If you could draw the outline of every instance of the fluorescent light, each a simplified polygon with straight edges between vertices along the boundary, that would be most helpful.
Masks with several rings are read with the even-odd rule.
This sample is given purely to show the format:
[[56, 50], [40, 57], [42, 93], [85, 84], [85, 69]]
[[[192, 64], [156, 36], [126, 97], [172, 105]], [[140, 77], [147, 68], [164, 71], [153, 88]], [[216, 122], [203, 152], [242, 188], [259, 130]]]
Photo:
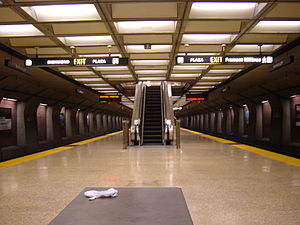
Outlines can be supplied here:
[[[18, 100], [16, 99], [3, 97], [2, 100], [12, 101], [16, 102]], [[0, 100], [1, 100], [1, 99], [0, 98]]]
[[229, 34], [184, 34], [182, 39], [182, 43], [191, 44], [228, 44], [232, 42], [233, 40], [237, 35]]
[[171, 74], [171, 77], [180, 77], [184, 78], [191, 77], [198, 77], [202, 74], [198, 73], [193, 73], [191, 74]]
[[121, 75], [101, 75], [105, 78], [112, 79], [120, 79], [133, 78], [133, 76], [129, 74], [127, 75], [119, 74]]
[[[233, 47], [230, 52], [260, 52], [260, 47], [257, 45], [240, 45], [238, 44]], [[282, 45], [262, 45], [261, 47], [261, 51], [264, 52], [272, 52], [274, 51]]]
[[[89, 81], [103, 81], [103, 79], [101, 78], [75, 78], [76, 81], [80, 81], [84, 82]], [[103, 85], [108, 85], [106, 84], [100, 84]]]
[[229, 74], [233, 73], [237, 73], [241, 71], [241, 69], [214, 69], [212, 70], [211, 70], [207, 73], [214, 73], [218, 74], [223, 73]]
[[213, 82], [197, 82], [196, 85], [214, 85], [222, 83], [220, 82], [215, 81]]
[[38, 105], [46, 107], [48, 105], [44, 103], [41, 103]]
[[128, 70], [128, 67], [126, 66], [106, 66], [104, 67], [92, 67], [97, 71], [115, 71]]
[[8, 37], [25, 36], [40, 36], [44, 35], [44, 34], [31, 24], [21, 24], [17, 25], [0, 25], [0, 36], [3, 37]]
[[95, 73], [91, 71], [69, 71], [65, 72], [60, 72], [63, 73], [65, 75], [69, 75], [73, 76], [74, 74], [74, 76], [79, 75], [95, 75]]
[[200, 79], [202, 80], [222, 80], [230, 78], [230, 76], [205, 76]]
[[144, 81], [150, 80], [148, 81], [153, 80], [164, 80], [167, 78], [165, 77], [140, 77], [137, 79], [142, 80], [146, 80]]
[[86, 86], [97, 87], [110, 87], [110, 85], [106, 84], [100, 84], [98, 83], [94, 84], [96, 83], [93, 84], [89, 83], [85, 83]]
[[125, 47], [128, 53], [146, 53], [163, 52], [170, 52], [172, 47], [172, 45], [153, 45], [152, 44], [151, 49], [146, 49], [145, 50], [144, 45], [126, 45]]
[[71, 46], [77, 46], [96, 45], [113, 45], [114, 43], [112, 38], [110, 35], [106, 35], [104, 36], [82, 36], [64, 37], [58, 37], [58, 39], [66, 45]]
[[196, 92], [207, 91], [210, 89], [208, 88], [204, 88], [202, 89], [190, 89], [189, 92]]
[[145, 65], [167, 65], [169, 64], [169, 60], [131, 60], [132, 65], [136, 66]]
[[194, 2], [191, 9], [190, 18], [241, 18], [239, 19], [246, 18], [252, 18], [267, 4], [251, 3], [237, 3], [225, 2], [227, 3], [219, 2]]
[[[87, 54], [85, 55], [79, 55], [79, 57], [109, 57], [109, 54]], [[110, 54], [110, 57], [122, 57], [122, 55], [120, 54]]]
[[175, 32], [176, 26], [176, 21], [123, 21], [119, 22], [114, 23], [119, 33], [171, 33]]
[[264, 33], [299, 33], [300, 31], [300, 21], [260, 21], [251, 31], [251, 32]]
[[101, 19], [94, 5], [95, 4], [70, 4], [68, 5], [47, 5], [41, 6], [21, 7], [21, 8], [32, 17], [36, 20], [40, 22], [53, 21], [82, 21], [95, 20], [99, 20]]
[[136, 73], [139, 74], [166, 74], [167, 72], [167, 70], [136, 70]]
[[289, 97], [291, 98], [300, 97], [300, 95], [293, 95], [291, 96]]
[[[114, 90], [104, 90], [105, 93], [118, 93], [118, 91]], [[93, 89], [98, 91], [99, 92], [103, 92], [101, 90], [97, 90], [97, 88], [93, 88]]]
[[102, 87], [98, 88], [94, 88], [92, 89], [99, 90], [106, 90], [104, 91], [109, 90], [107, 91], [111, 90], [115, 90], [115, 88], [109, 88]]
[[186, 66], [188, 65], [175, 65], [173, 69], [174, 70], [203, 70], [207, 68], [208, 68], [208, 66], [200, 65]]
[[267, 100], [265, 100], [261, 102], [262, 104], [270, 102]]

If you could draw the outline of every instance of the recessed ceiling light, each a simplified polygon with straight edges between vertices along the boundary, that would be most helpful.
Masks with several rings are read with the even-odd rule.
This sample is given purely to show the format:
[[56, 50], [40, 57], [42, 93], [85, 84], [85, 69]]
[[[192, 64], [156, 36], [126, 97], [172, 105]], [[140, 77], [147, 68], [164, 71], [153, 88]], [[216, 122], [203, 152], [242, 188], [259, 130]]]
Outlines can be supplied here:
[[222, 82], [218, 82], [216, 81], [214, 82], [197, 82], [196, 85], [215, 85], [220, 83]]
[[182, 43], [195, 44], [228, 44], [232, 42], [233, 40], [237, 35], [231, 34], [184, 34], [182, 39]]
[[101, 19], [94, 5], [95, 4], [70, 4], [68, 5], [49, 5], [25, 7], [21, 7], [23, 10], [36, 20], [40, 22], [61, 21], [80, 21], [99, 20]]
[[[230, 52], [255, 52], [259, 53], [260, 51], [260, 46], [258, 45], [246, 45], [238, 44], [233, 47]], [[261, 48], [261, 52], [272, 52], [274, 51], [282, 45], [262, 45]]]
[[106, 35], [104, 36], [82, 36], [64, 37], [58, 37], [59, 40], [65, 44], [69, 46], [76, 46], [95, 45], [113, 45], [114, 43], [112, 38], [110, 35]]
[[98, 88], [94, 88], [92, 89], [99, 90], [115, 90], [115, 88], [110, 88], [100, 87]]
[[251, 31], [251, 32], [264, 33], [299, 33], [300, 31], [300, 21], [260, 21]]
[[[84, 55], [79, 55], [79, 57], [109, 57], [109, 54], [86, 54]], [[110, 57], [122, 57], [122, 55], [120, 54], [110, 54]]]
[[153, 80], [164, 80], [167, 78], [165, 77], [139, 77], [139, 80], [144, 80], [145, 81], [150, 80], [148, 81]]
[[167, 70], [136, 70], [136, 74], [166, 74], [167, 72]]
[[145, 65], [167, 65], [169, 64], [169, 60], [131, 60], [132, 65], [136, 66]]
[[95, 73], [91, 71], [69, 71], [65, 72], [60, 72], [66, 75], [70, 75], [72, 76], [75, 75], [73, 76], [80, 75], [95, 75]]
[[213, 69], [208, 72], [209, 73], [215, 73], [217, 74], [224, 73], [228, 74], [237, 73], [241, 71], [241, 69]]
[[146, 49], [145, 50], [144, 45], [126, 45], [125, 47], [128, 53], [146, 53], [163, 52], [170, 52], [172, 47], [172, 45], [152, 45], [151, 49]]
[[20, 24], [16, 25], [0, 25], [0, 36], [3, 37], [8, 37], [25, 36], [40, 36], [44, 35], [44, 34], [31, 24]]
[[171, 74], [171, 77], [179, 77], [183, 78], [192, 77], [198, 77], [202, 74], [198, 73], [193, 73], [191, 74]]
[[[103, 81], [103, 79], [101, 78], [75, 78], [75, 80], [85, 82], [83, 81], [88, 81], [86, 82], [91, 81], [91, 82], [94, 81]], [[101, 85], [108, 85], [106, 84], [98, 84]]]
[[208, 66], [200, 65], [186, 66], [188, 65], [175, 65], [173, 69], [174, 70], [203, 70], [207, 68], [208, 68]]
[[118, 75], [101, 75], [105, 78], [112, 79], [120, 79], [133, 78], [133, 76], [129, 74], [123, 75], [125, 74], [122, 74]]
[[126, 66], [104, 66], [102, 67], [92, 67], [97, 71], [117, 71], [128, 70], [128, 67]]
[[119, 33], [172, 33], [175, 31], [176, 27], [176, 21], [123, 21], [119, 22], [114, 23]]
[[200, 79], [202, 80], [222, 80], [230, 78], [230, 76], [205, 76]]
[[207, 89], [212, 88], [215, 86], [193, 86], [192, 89]]
[[103, 88], [108, 87], [110, 87], [110, 85], [106, 84], [92, 83], [93, 84], [89, 83], [85, 83], [86, 86], [97, 87], [105, 87]]
[[222, 53], [180, 53], [176, 54], [179, 56], [183, 56], [187, 55], [191, 56], [200, 55], [219, 55]]
[[227, 2], [194, 2], [192, 6], [190, 14], [190, 18], [221, 18], [223, 19], [238, 18], [242, 19], [247, 18], [252, 18], [267, 4], [265, 3], [252, 3], [248, 2], [244, 3], [237, 2], [239, 3]]

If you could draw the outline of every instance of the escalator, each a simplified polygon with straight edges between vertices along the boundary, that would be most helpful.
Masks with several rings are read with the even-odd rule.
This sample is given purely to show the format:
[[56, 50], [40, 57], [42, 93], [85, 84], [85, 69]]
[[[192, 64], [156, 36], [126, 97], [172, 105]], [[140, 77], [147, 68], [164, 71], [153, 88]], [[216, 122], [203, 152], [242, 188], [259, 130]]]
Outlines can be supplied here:
[[130, 138], [133, 145], [169, 145], [173, 143], [174, 137], [174, 120], [171, 85], [166, 81], [160, 83], [153, 86], [149, 86], [149, 82], [140, 82], [136, 85], [135, 94], [135, 100], [134, 105], [131, 125], [130, 130]]
[[161, 98], [160, 87], [158, 86], [155, 86], [151, 87], [147, 87], [146, 90], [145, 108], [144, 115], [144, 124], [143, 129], [144, 127], [143, 136], [143, 144], [161, 144], [163, 143], [162, 136], [162, 124], [161, 103]]

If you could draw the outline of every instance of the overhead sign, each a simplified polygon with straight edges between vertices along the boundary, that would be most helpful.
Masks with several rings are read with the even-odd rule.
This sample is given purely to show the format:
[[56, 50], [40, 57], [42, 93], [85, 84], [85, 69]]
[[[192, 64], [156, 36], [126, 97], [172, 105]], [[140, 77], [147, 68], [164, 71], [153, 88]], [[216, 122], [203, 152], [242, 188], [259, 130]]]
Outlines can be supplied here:
[[208, 99], [208, 94], [198, 94], [194, 93], [196, 94], [186, 94], [186, 101], [207, 101]]
[[121, 102], [121, 97], [123, 97], [119, 94], [111, 95], [113, 94], [102, 94], [104, 95], [99, 95], [99, 101], [102, 102]]
[[286, 58], [285, 59], [273, 64], [273, 65], [270, 66], [269, 71], [271, 72], [283, 67], [290, 64], [294, 62], [294, 56], [290, 56]]
[[237, 55], [220, 56], [214, 55], [207, 55], [203, 56], [201, 55], [198, 55], [194, 56], [177, 56], [176, 60], [177, 64], [270, 64], [274, 62], [273, 56], [253, 55], [243, 55], [245, 56]]
[[31, 70], [27, 68], [22, 65], [17, 64], [9, 60], [5, 60], [5, 66], [6, 66], [13, 69], [26, 74], [28, 75], [32, 75], [32, 71]]
[[110, 57], [78, 57], [76, 58], [36, 58], [26, 59], [25, 62], [25, 66], [30, 67], [48, 67], [67, 66], [89, 66], [110, 65], [128, 65], [128, 58]]

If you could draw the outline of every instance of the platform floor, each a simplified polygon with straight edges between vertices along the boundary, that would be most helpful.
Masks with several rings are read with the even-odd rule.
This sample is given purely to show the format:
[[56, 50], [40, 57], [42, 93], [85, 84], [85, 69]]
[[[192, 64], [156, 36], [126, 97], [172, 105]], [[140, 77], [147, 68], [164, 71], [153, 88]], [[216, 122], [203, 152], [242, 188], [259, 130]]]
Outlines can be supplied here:
[[300, 167], [294, 166], [258, 155], [254, 153], [237, 148], [229, 144], [225, 144], [190, 133], [182, 132], [182, 149], [151, 147], [122, 149], [122, 135], [117, 135], [82, 145], [73, 148], [7, 168], [0, 169], [0, 225], [42, 225], [47, 224], [76, 197], [81, 190], [88, 186], [101, 187], [181, 187], [195, 225], [300, 225]]

